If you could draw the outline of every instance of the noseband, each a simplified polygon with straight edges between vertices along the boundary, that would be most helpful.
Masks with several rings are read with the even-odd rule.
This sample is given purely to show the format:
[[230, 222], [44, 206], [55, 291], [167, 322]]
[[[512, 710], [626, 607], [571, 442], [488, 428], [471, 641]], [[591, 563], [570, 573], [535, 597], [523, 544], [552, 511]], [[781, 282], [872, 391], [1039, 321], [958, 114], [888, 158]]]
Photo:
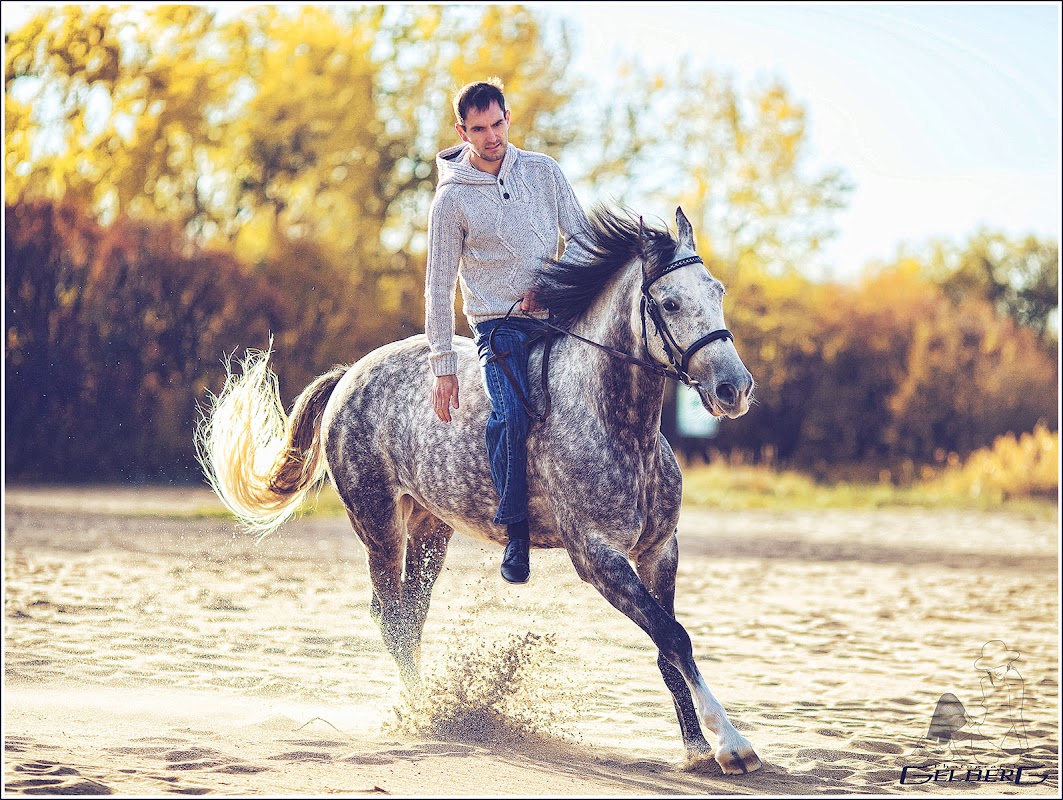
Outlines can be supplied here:
[[640, 313], [642, 324], [642, 336], [645, 349], [649, 352], [646, 321], [647, 311], [658, 335], [665, 344], [665, 353], [674, 369], [667, 376], [678, 380], [691, 387], [699, 386], [699, 382], [691, 378], [687, 372], [690, 359], [702, 348], [715, 341], [725, 339], [734, 340], [733, 334], [728, 329], [718, 329], [703, 336], [685, 349], [678, 344], [670, 331], [658, 305], [649, 292], [650, 287], [658, 280], [671, 272], [692, 264], [703, 264], [702, 259], [695, 255], [673, 261], [651, 280], [644, 280], [641, 289]]

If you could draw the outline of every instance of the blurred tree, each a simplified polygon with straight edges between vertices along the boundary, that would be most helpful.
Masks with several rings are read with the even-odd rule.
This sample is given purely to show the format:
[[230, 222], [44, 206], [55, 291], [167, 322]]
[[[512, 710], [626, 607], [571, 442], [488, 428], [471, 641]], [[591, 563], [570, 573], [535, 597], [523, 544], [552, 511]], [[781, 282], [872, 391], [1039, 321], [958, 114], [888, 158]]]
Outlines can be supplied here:
[[249, 339], [262, 347], [284, 311], [284, 299], [259, 279], [247, 275], [231, 255], [181, 247], [181, 236], [164, 223], [133, 223], [123, 217], [105, 229], [69, 201], [59, 205], [39, 201], [5, 207], [5, 390], [5, 467], [8, 478], [57, 479], [145, 478], [197, 474], [191, 437], [197, 402], [225, 380], [221, 354], [242, 350]]
[[515, 140], [524, 131], [531, 146], [560, 147], [575, 133], [561, 112], [568, 97], [558, 92], [570, 56], [563, 28], [557, 37], [524, 7], [254, 6], [218, 21], [212, 8], [194, 6], [50, 8], [8, 38], [6, 99], [10, 116], [7, 199], [70, 197], [84, 202], [105, 224], [121, 213], [136, 219], [164, 218], [177, 222], [199, 244], [225, 245], [307, 305], [306, 328], [281, 332], [277, 347], [299, 342], [310, 370], [353, 358], [384, 341], [419, 331], [423, 323], [423, 253], [436, 150], [457, 141], [449, 99], [465, 81], [499, 74], [515, 109]]
[[913, 321], [905, 367], [888, 400], [888, 423], [882, 434], [892, 456], [926, 462], [937, 447], [964, 457], [1009, 431], [1030, 431], [1039, 423], [1055, 426], [1057, 368], [1038, 345], [1037, 336], [1010, 318], [996, 314], [991, 306], [980, 298], [968, 298], [959, 303], [937, 302], [930, 315]]
[[584, 90], [566, 75], [571, 53], [565, 28], [522, 6], [249, 6], [235, 14], [204, 6], [61, 6], [47, 8], [5, 39], [8, 361], [8, 463], [40, 477], [73, 476], [82, 471], [159, 469], [190, 450], [192, 401], [221, 386], [221, 356], [274, 338], [283, 396], [290, 398], [322, 370], [422, 328], [425, 231], [438, 149], [456, 142], [450, 98], [463, 83], [497, 74], [513, 107], [512, 142], [559, 157], [579, 187], [640, 209], [684, 209], [700, 235], [699, 250], [729, 287], [728, 322], [758, 383], [755, 413], [721, 427], [720, 446], [771, 453], [795, 465], [931, 459], [939, 449], [965, 451], [1048, 416], [1054, 425], [1056, 364], [1027, 331], [1058, 341], [1058, 246], [1029, 239], [1017, 244], [989, 234], [934, 260], [904, 259], [852, 286], [814, 283], [799, 267], [833, 234], [832, 213], [843, 205], [849, 188], [840, 171], [808, 169], [805, 111], [778, 82], [743, 96], [725, 78], [686, 63], [658, 74], [623, 64], [615, 91]]
[[[752, 413], [736, 421], [728, 421], [721, 428], [720, 445], [726, 448], [746, 448], [755, 453], [769, 451], [784, 460], [792, 459], [808, 432], [803, 424], [820, 372], [824, 347], [824, 324], [819, 313], [835, 306], [825, 298], [834, 291], [833, 287], [815, 284], [794, 272], [775, 277], [748, 269], [737, 274], [729, 284], [725, 307], [728, 327], [734, 332], [739, 353], [756, 381], [756, 405]], [[710, 268], [717, 275], [718, 269], [714, 263]]]
[[729, 284], [737, 271], [798, 271], [835, 233], [831, 214], [844, 205], [851, 187], [840, 169], [811, 174], [806, 164], [808, 145], [806, 113], [780, 82], [772, 83], [743, 97], [727, 79], [683, 60], [673, 71], [650, 73], [634, 62], [621, 66], [619, 89], [610, 97], [587, 103], [588, 113], [599, 108], [600, 121], [588, 125], [595, 136], [584, 145], [583, 183], [622, 202], [669, 209], [681, 204], [699, 236], [699, 251], [715, 260], [717, 275]]
[[[565, 31], [548, 29], [526, 8], [375, 6], [354, 7], [250, 7], [235, 16], [199, 6], [43, 8], [25, 27], [5, 37], [6, 189], [10, 233], [25, 224], [43, 238], [33, 241], [8, 235], [11, 317], [7, 374], [26, 402], [9, 406], [9, 430], [32, 457], [23, 462], [24, 475], [71, 477], [83, 469], [97, 475], [158, 466], [172, 443], [151, 447], [152, 436], [177, 429], [191, 433], [192, 399], [221, 384], [220, 358], [245, 346], [263, 347], [273, 333], [284, 396], [293, 397], [313, 375], [393, 339], [422, 330], [424, 229], [435, 180], [434, 153], [457, 140], [449, 98], [462, 83], [499, 74], [515, 107], [514, 141], [526, 130], [528, 146], [557, 147], [574, 133], [564, 122], [565, 96], [555, 92], [569, 60]], [[243, 332], [237, 339], [201, 336], [204, 322], [183, 304], [191, 296], [208, 316], [216, 303], [226, 333]], [[190, 368], [183, 359], [193, 350], [214, 382], [187, 381], [180, 397], [169, 391]], [[92, 245], [80, 262], [64, 251], [80, 236]], [[201, 348], [178, 346], [182, 336], [200, 337]], [[98, 414], [104, 385], [113, 414]], [[205, 280], [221, 295], [196, 295]], [[70, 224], [47, 224], [39, 219], [53, 213]], [[208, 251], [216, 246], [232, 253], [220, 261]], [[158, 358], [184, 365], [177, 372], [159, 365]], [[140, 428], [116, 431], [135, 419]]]
[[46, 198], [74, 200], [90, 208], [107, 223], [120, 213], [184, 220], [195, 214], [200, 202], [198, 179], [204, 168], [205, 141], [219, 146], [214, 118], [232, 101], [231, 86], [235, 78], [229, 59], [217, 56], [207, 59], [206, 53], [220, 50], [219, 34], [211, 30], [212, 12], [197, 6], [163, 6], [147, 8], [68, 6], [43, 9], [21, 29], [6, 36], [5, 87], [9, 105], [18, 105], [20, 131], [8, 130], [8, 148], [6, 200]]
[[735, 334], [740, 353], [757, 381], [755, 410], [749, 416], [722, 424], [716, 446], [769, 454], [783, 462], [826, 476], [835, 468], [862, 464], [892, 467], [896, 476], [914, 475], [914, 465], [935, 462], [942, 452], [965, 455], [1010, 431], [1030, 431], [1039, 423], [1056, 428], [1058, 366], [1031, 330], [996, 312], [984, 298], [970, 296], [955, 304], [929, 277], [924, 263], [903, 257], [898, 263], [869, 275], [858, 285], [818, 284], [796, 275], [748, 276], [730, 291], [742, 300], [727, 309], [729, 326]]
[[1040, 240], [1032, 235], [1015, 241], [1002, 233], [981, 230], [960, 246], [939, 242], [931, 245], [928, 268], [930, 274], [952, 300], [957, 303], [969, 297], [981, 298], [989, 302], [997, 312], [1034, 331], [1052, 350], [1059, 345], [1059, 250], [1057, 242]]

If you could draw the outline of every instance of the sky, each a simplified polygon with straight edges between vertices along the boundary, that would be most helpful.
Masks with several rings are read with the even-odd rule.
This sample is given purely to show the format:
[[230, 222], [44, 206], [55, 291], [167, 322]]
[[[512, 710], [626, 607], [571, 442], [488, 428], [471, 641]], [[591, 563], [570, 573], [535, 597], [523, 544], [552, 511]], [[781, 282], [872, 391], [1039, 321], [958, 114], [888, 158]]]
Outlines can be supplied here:
[[751, 88], [778, 79], [807, 111], [810, 168], [841, 168], [854, 185], [847, 209], [834, 217], [839, 233], [810, 271], [841, 279], [855, 276], [869, 263], [892, 259], [901, 243], [917, 246], [935, 238], [962, 243], [982, 227], [1016, 237], [1030, 234], [1059, 241], [1061, 215], [1060, 4], [892, 3], [590, 3], [534, 4], [570, 20], [576, 33], [577, 69], [608, 86], [621, 55], [636, 55], [645, 65], [666, 66], [684, 56], [733, 78], [736, 86]]
[[[807, 112], [809, 170], [840, 168], [854, 186], [847, 208], [834, 216], [839, 233], [808, 272], [840, 279], [854, 277], [868, 264], [893, 258], [901, 244], [916, 246], [937, 238], [961, 244], [982, 227], [1017, 237], [1031, 234], [1059, 242], [1061, 216], [1060, 3], [918, 3], [686, 2], [682, 3], [530, 2], [551, 16], [567, 19], [574, 35], [575, 69], [607, 91], [623, 56], [636, 55], [646, 66], [666, 66], [685, 56], [731, 78], [741, 91], [779, 79]], [[18, 21], [21, 4], [4, 3], [5, 28]]]

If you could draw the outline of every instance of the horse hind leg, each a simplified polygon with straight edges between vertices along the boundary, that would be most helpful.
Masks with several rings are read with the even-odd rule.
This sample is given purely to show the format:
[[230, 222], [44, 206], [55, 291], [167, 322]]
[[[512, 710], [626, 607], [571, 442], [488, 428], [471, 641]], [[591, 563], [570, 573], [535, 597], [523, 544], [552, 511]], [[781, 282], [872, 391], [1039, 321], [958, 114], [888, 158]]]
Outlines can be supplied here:
[[379, 492], [351, 493], [347, 516], [365, 547], [372, 590], [369, 613], [379, 628], [385, 646], [396, 662], [403, 681], [411, 689], [420, 681], [420, 640], [430, 601], [431, 592], [443, 564], [452, 529], [419, 507], [407, 495], [398, 499], [386, 498]]
[[393, 494], [389, 493], [386, 481], [375, 481], [364, 484], [366, 491], [341, 491], [352, 527], [365, 547], [369, 575], [372, 585], [372, 594], [369, 611], [380, 630], [384, 645], [395, 660], [402, 678], [408, 686], [417, 683], [417, 662], [408, 614], [403, 603], [403, 566], [407, 535], [405, 521], [409, 509], [401, 509]]
[[711, 693], [694, 660], [689, 636], [680, 623], [653, 597], [637, 575], [625, 555], [608, 544], [602, 539], [591, 535], [576, 540], [568, 536], [568, 552], [580, 578], [591, 584], [614, 606], [646, 631], [666, 661], [678, 670], [691, 694], [701, 722], [717, 737], [715, 759], [725, 774], [748, 773], [760, 768], [762, 763], [750, 744], [733, 726], [722, 706]]
[[405, 554], [405, 567], [402, 580], [402, 604], [405, 609], [407, 632], [411, 640], [410, 648], [417, 677], [420, 671], [420, 648], [421, 636], [427, 616], [433, 588], [442, 568], [453, 529], [419, 506], [414, 506], [406, 521], [407, 536]]

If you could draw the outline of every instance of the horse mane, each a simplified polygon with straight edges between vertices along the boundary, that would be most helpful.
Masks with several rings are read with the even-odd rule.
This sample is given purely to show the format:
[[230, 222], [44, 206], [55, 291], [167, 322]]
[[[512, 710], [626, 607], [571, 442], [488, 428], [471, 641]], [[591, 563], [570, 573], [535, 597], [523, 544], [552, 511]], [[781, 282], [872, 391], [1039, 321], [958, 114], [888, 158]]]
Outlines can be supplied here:
[[639, 257], [647, 258], [652, 265], [667, 264], [673, 259], [677, 243], [668, 230], [643, 224], [641, 240], [639, 217], [625, 209], [623, 215], [600, 205], [594, 208], [589, 216], [589, 241], [579, 241], [591, 255], [590, 262], [567, 258], [549, 259], [538, 272], [535, 291], [538, 303], [551, 311], [554, 324], [568, 329], [587, 311], [604, 286], [616, 272]]

